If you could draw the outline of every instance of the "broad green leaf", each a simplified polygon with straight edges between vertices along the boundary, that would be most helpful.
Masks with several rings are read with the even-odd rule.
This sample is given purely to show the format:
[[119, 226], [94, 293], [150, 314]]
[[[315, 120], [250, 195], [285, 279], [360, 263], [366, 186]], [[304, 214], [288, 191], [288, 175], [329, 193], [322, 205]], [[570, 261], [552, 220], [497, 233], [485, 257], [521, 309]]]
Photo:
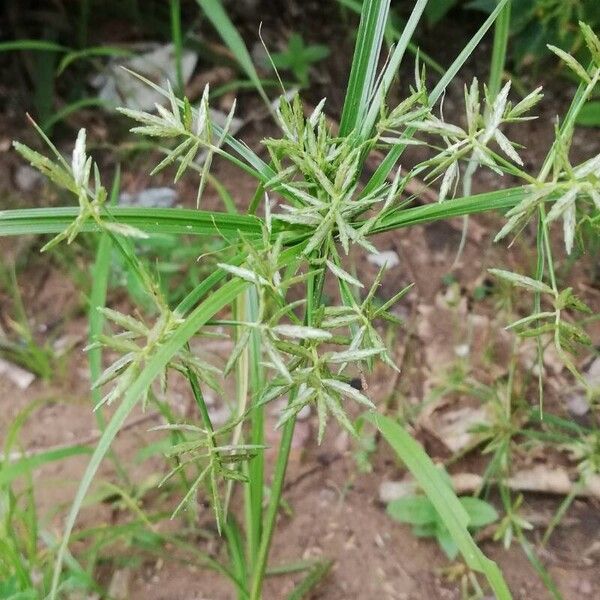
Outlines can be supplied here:
[[469, 516], [469, 528], [480, 528], [495, 522], [498, 518], [498, 513], [492, 505], [485, 501], [475, 497], [464, 496], [458, 499]]
[[386, 511], [393, 519], [403, 523], [422, 526], [431, 524], [437, 521], [438, 515], [431, 501], [426, 496], [409, 496], [391, 501], [387, 506]]

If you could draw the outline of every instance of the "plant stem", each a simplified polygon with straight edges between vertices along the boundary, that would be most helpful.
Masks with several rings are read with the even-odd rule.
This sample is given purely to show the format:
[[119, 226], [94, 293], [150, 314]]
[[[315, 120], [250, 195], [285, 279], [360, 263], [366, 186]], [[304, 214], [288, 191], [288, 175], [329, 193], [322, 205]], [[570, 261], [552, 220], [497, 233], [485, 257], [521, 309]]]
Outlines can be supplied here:
[[[271, 488], [270, 500], [266, 515], [258, 554], [255, 565], [250, 596], [250, 600], [260, 600], [262, 595], [262, 588], [272, 539], [273, 535], [287, 468], [296, 421], [295, 416], [286, 421], [283, 427]], [[325, 276], [325, 271], [321, 270], [309, 278], [307, 284], [305, 323], [309, 326], [313, 326], [315, 311], [321, 300]], [[297, 390], [295, 387], [290, 393], [288, 405], [293, 402]]]
[[[262, 533], [264, 478], [264, 452], [259, 452], [248, 466], [250, 482], [248, 486], [247, 511], [248, 518], [247, 529], [247, 563], [250, 571], [258, 552]], [[264, 372], [260, 359], [260, 337], [257, 331], [251, 334], [249, 351], [251, 368], [249, 368], [251, 396], [257, 402], [260, 392], [264, 387]], [[261, 447], [264, 443], [264, 406], [254, 407], [251, 413], [251, 420], [250, 443]], [[259, 299], [255, 290], [249, 289], [248, 294], [248, 308], [250, 320], [257, 321], [259, 312]]]
[[[104, 318], [100, 309], [105, 307], [111, 266], [111, 256], [113, 245], [111, 238], [105, 231], [100, 237], [96, 250], [96, 257], [92, 272], [92, 287], [90, 291], [88, 317], [89, 328], [88, 337], [90, 344], [94, 344], [101, 333], [104, 323]], [[95, 382], [100, 376], [102, 372], [102, 348], [91, 348], [88, 352], [89, 373], [91, 381]], [[130, 489], [131, 481], [126, 470], [119, 459], [114, 449], [111, 448], [108, 455], [114, 466], [120, 478], [126, 486]], [[120, 189], [121, 175], [120, 166], [117, 165], [111, 189], [109, 203], [111, 207], [117, 202]], [[106, 421], [103, 406], [99, 410], [95, 410], [94, 413], [99, 430], [103, 433], [106, 427]], [[91, 393], [92, 401], [95, 407], [101, 402], [102, 394], [100, 388], [92, 388]]]
[[176, 93], [179, 97], [184, 93], [184, 86], [182, 68], [182, 43], [181, 20], [181, 11], [180, 0], [170, 0], [171, 32], [172, 40], [175, 50], [176, 83], [177, 83]]
[[[259, 550], [254, 569], [252, 585], [250, 593], [250, 600], [260, 600], [262, 596], [262, 587], [271, 543], [283, 488], [291, 446], [296, 420], [295, 416], [287, 420], [284, 425], [272, 482], [270, 501], [265, 518], [265, 522]], [[290, 401], [294, 399], [294, 394], [290, 394]]]
[[488, 90], [491, 98], [495, 99], [501, 88], [506, 59], [506, 53], [509, 34], [511, 10], [511, 1], [509, 0], [497, 17], [494, 28], [494, 38], [492, 56], [490, 66], [490, 73], [488, 81]]
[[[188, 367], [186, 370], [186, 375], [191, 387], [193, 394], [195, 400], [201, 416], [203, 424], [207, 431], [211, 440], [214, 443], [213, 437], [214, 431], [213, 425], [198, 381], [196, 374]], [[186, 344], [187, 349], [189, 350], [189, 344]]]
[[[488, 81], [488, 90], [489, 96], [492, 101], [496, 98], [501, 88], [506, 58], [506, 51], [509, 33], [511, 5], [511, 1], [508, 0], [496, 19], [494, 27], [494, 38], [492, 55], [490, 65], [490, 73]], [[463, 197], [471, 196], [472, 181], [479, 164], [471, 157], [468, 162], [463, 179]], [[462, 255], [465, 245], [467, 237], [469, 220], [469, 215], [463, 216], [463, 225], [460, 243], [452, 268], [456, 267]]]
[[[239, 420], [233, 431], [231, 441], [232, 445], [238, 445], [242, 437], [243, 430], [243, 421], [242, 417], [245, 412], [247, 407], [248, 391], [248, 351], [246, 347], [240, 357], [236, 365], [236, 386], [235, 399], [236, 411], [235, 418]], [[244, 321], [247, 319], [247, 294], [242, 294], [237, 298], [233, 307], [234, 318]], [[224, 513], [227, 514], [230, 501], [233, 490], [233, 481], [230, 479], [227, 483], [224, 506]]]

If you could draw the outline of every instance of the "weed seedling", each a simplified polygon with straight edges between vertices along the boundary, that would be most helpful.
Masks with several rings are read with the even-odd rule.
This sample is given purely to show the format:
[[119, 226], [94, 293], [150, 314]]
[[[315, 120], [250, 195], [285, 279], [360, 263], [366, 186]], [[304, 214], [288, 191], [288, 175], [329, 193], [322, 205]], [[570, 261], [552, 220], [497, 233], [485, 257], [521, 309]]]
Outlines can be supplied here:
[[[411, 525], [413, 534], [418, 537], [433, 537], [450, 560], [454, 560], [458, 556], [459, 549], [442, 519], [429, 499], [425, 496], [410, 495], [390, 502], [387, 507], [387, 512], [394, 520]], [[476, 531], [481, 528], [493, 523], [498, 520], [498, 514], [495, 508], [487, 502], [475, 497], [464, 496], [459, 498], [460, 504], [465, 510], [469, 518], [468, 527], [471, 531]]]
[[307, 87], [309, 83], [309, 73], [312, 65], [321, 61], [328, 57], [330, 53], [328, 46], [318, 44], [306, 45], [300, 33], [292, 33], [288, 41], [285, 50], [271, 54], [271, 58], [274, 66], [278, 69], [291, 72], [295, 78], [302, 87]]

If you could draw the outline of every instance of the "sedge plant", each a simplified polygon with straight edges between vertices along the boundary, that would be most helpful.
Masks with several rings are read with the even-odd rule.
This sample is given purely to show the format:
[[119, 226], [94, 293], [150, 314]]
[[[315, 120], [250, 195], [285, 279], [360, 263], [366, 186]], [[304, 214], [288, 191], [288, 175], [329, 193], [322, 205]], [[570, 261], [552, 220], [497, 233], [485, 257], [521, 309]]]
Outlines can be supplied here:
[[[371, 285], [349, 272], [345, 259], [353, 246], [376, 252], [375, 233], [492, 210], [509, 211], [497, 239], [518, 235], [533, 221], [540, 257], [533, 277], [499, 270], [493, 274], [532, 291], [534, 313], [513, 327], [541, 336], [550, 334], [569, 367], [577, 373], [567, 354], [587, 338], [567, 318], [580, 304], [571, 293], [559, 290], [554, 271], [550, 235], [554, 221], [562, 221], [567, 253], [578, 243], [578, 224], [583, 220], [598, 227], [600, 203], [600, 157], [573, 166], [568, 156], [576, 118], [600, 79], [600, 41], [590, 28], [581, 26], [592, 60], [585, 67], [564, 51], [553, 49], [582, 81], [569, 111], [557, 127], [556, 138], [539, 175], [529, 173], [504, 128], [530, 118], [542, 95], [538, 88], [517, 102], [510, 101], [510, 82], [494, 91], [474, 81], [465, 88], [465, 122], [449, 123], [439, 107], [445, 91], [508, 2], [502, 0], [431, 90], [418, 60], [408, 93], [399, 103], [389, 104], [388, 92], [428, 1], [418, 0], [381, 72], [378, 68], [389, 12], [389, 0], [364, 0], [339, 131], [333, 134], [325, 117], [326, 99], [306, 114], [300, 97], [283, 95], [274, 105], [279, 134], [264, 140], [269, 163], [228, 132], [234, 109], [222, 127], [211, 120], [208, 87], [197, 106], [147, 80], [166, 100], [152, 113], [123, 108], [122, 113], [134, 121], [133, 132], [161, 142], [173, 140], [169, 151], [152, 172], [174, 168], [176, 181], [188, 173], [200, 153], [204, 158], [196, 201], [199, 208], [213, 156], [228, 160], [257, 182], [256, 194], [248, 201], [246, 214], [215, 211], [110, 206], [99, 168], [87, 153], [85, 131], [79, 132], [71, 160], [66, 159], [37, 128], [51, 150], [50, 158], [17, 142], [14, 146], [23, 157], [78, 200], [75, 207], [5, 211], [0, 214], [0, 235], [56, 233], [45, 250], [89, 232], [101, 233], [128, 264], [153, 307], [152, 321], [99, 306], [103, 320], [110, 324], [110, 332], [97, 331], [90, 348], [97, 353], [108, 347], [118, 358], [95, 379], [96, 413], [109, 403], [115, 407], [90, 460], [65, 523], [48, 598], [57, 598], [65, 557], [80, 508], [113, 441], [133, 408], [168, 390], [168, 372], [177, 371], [186, 378], [197, 409], [197, 419], [164, 426], [173, 443], [167, 453], [175, 465], [165, 479], [183, 474], [189, 484], [177, 510], [196, 505], [196, 495], [205, 489], [219, 530], [228, 542], [230, 563], [218, 569], [232, 580], [238, 598], [261, 599], [298, 413], [308, 407], [318, 417], [318, 441], [322, 441], [332, 420], [355, 436], [351, 407], [361, 409], [411, 471], [470, 570], [484, 575], [497, 599], [512, 598], [498, 566], [484, 556], [469, 533], [470, 516], [422, 448], [398, 422], [380, 413], [367, 391], [350, 385], [356, 374], [368, 371], [377, 360], [395, 370], [393, 359], [377, 329], [378, 321], [397, 321], [391, 309], [409, 290], [401, 290], [382, 305], [374, 301], [382, 275]], [[227, 242], [212, 273], [173, 307], [147, 267], [137, 258], [133, 242], [157, 233], [214, 236]], [[522, 184], [511, 189], [455, 198], [465, 164], [518, 178]], [[231, 356], [222, 370], [193, 354], [191, 339], [215, 334], [215, 326], [232, 337]], [[221, 395], [221, 378], [234, 378], [236, 409], [229, 422], [219, 427], [212, 422], [205, 395], [208, 388]], [[265, 476], [266, 407], [277, 400], [283, 405], [277, 421], [280, 437], [271, 479]], [[440, 185], [440, 203], [411, 206], [417, 198], [401, 198], [409, 181], [418, 176]], [[413, 144], [425, 146], [430, 156], [406, 172], [399, 169], [401, 154]], [[209, 18], [229, 39], [236, 40], [219, 7], [199, 0]], [[291, 597], [297, 598], [311, 588], [329, 567], [315, 564]], [[239, 489], [244, 501], [244, 524], [238, 525], [229, 511], [230, 498]], [[386, 154], [376, 171], [365, 181], [365, 161], [375, 147]], [[324, 295], [326, 282], [335, 282], [339, 293], [333, 298]]]

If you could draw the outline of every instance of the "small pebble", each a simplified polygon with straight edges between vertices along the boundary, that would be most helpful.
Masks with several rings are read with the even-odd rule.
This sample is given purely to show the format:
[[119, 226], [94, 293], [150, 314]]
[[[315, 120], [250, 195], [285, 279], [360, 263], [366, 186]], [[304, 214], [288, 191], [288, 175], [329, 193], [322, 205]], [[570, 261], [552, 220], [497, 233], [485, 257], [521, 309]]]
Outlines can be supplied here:
[[167, 208], [173, 206], [178, 198], [178, 194], [174, 189], [167, 187], [159, 187], [155, 188], [150, 188], [134, 193], [122, 192], [119, 199], [119, 205], [130, 206], [152, 207]]
[[567, 408], [570, 413], [575, 416], [582, 416], [589, 412], [590, 406], [583, 392], [576, 392], [567, 396], [566, 402]]
[[38, 171], [27, 165], [22, 165], [16, 170], [15, 177], [15, 184], [21, 191], [30, 192], [34, 190], [42, 181], [42, 176]]
[[375, 265], [379, 267], [385, 266], [386, 270], [394, 267], [400, 264], [400, 260], [398, 254], [394, 251], [382, 251], [377, 254], [369, 254], [367, 257], [368, 262]]
[[583, 579], [579, 584], [579, 592], [584, 595], [588, 596], [592, 596], [593, 590], [592, 585], [589, 580]]

